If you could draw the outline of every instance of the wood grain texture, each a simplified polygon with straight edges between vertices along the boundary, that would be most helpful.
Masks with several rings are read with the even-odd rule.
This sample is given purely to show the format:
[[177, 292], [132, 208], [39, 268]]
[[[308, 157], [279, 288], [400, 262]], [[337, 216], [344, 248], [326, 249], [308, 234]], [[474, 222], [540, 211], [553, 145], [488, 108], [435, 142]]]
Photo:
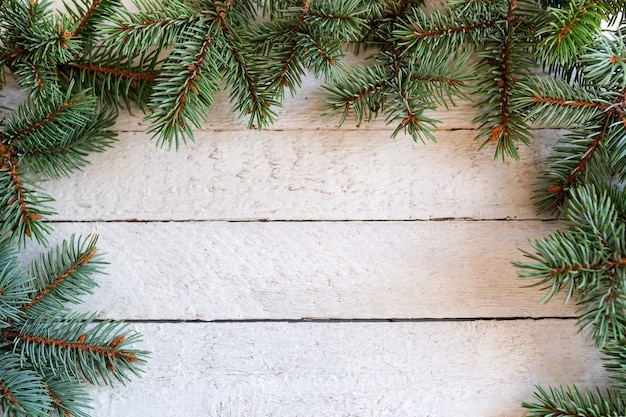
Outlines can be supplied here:
[[443, 221], [437, 222], [263, 222], [238, 223], [222, 222], [86, 223], [54, 224], [56, 239], [68, 238], [71, 233], [100, 234], [99, 247], [110, 263], [107, 275], [97, 278], [102, 285], [84, 306], [98, 311], [101, 318], [152, 320], [300, 319], [309, 318], [369, 319], [519, 317], [574, 316], [576, 307], [555, 300], [547, 305], [538, 304], [542, 294], [537, 288], [519, 288], [529, 283], [518, 281], [510, 261], [523, 259], [517, 247], [529, 248], [527, 239], [543, 236], [555, 228], [557, 224], [549, 222], [480, 221], [474, 222]]
[[492, 219], [496, 218], [533, 219], [537, 217], [530, 200], [537, 173], [549, 146], [560, 132], [549, 130], [538, 131], [537, 147], [521, 149], [521, 161], [494, 161], [490, 149], [479, 152], [472, 131], [438, 132], [438, 143], [420, 144], [407, 138], [391, 141], [379, 132], [358, 132], [338, 131], [333, 134], [314, 132], [202, 132], [195, 143], [176, 152], [159, 149], [142, 133], [123, 133], [114, 148], [102, 154], [91, 156], [92, 164], [70, 178], [47, 183], [45, 188], [57, 201], [53, 206], [59, 213], [54, 220], [258, 220], [399, 220], [445, 218]]
[[188, 417], [192, 416], [235, 417], [279, 416], [284, 417], [413, 417], [418, 416], [441, 417], [521, 417], [524, 413], [519, 403], [531, 399], [534, 384], [554, 385], [575, 383], [581, 387], [607, 384], [596, 350], [583, 341], [572, 321], [542, 320], [537, 321], [426, 323], [222, 323], [135, 324], [145, 335], [144, 347], [154, 352], [144, 377], [118, 389], [94, 389], [94, 417]]

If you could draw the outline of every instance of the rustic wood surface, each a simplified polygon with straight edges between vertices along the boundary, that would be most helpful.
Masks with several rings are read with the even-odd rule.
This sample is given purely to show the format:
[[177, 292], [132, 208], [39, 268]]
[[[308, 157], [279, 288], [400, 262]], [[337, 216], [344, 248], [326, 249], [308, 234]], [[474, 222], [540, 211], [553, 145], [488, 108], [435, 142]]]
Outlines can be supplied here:
[[[541, 292], [517, 280], [511, 261], [523, 259], [517, 248], [529, 249], [528, 239], [540, 238], [560, 225], [536, 214], [530, 200], [536, 175], [560, 130], [538, 129], [534, 146], [520, 149], [521, 161], [494, 161], [492, 147], [480, 151], [471, 122], [474, 112], [471, 103], [430, 115], [442, 121], [436, 134], [437, 143], [415, 143], [406, 136], [390, 141], [391, 130], [380, 121], [358, 127], [350, 121], [338, 130], [337, 120], [320, 117], [320, 83], [309, 76], [299, 95], [288, 100], [273, 128], [262, 131], [245, 129], [246, 122], [232, 116], [226, 95], [221, 95], [194, 142], [175, 151], [157, 148], [146, 133], [141, 113], [122, 116], [116, 126], [120, 141], [109, 151], [91, 157], [91, 165], [67, 179], [45, 183], [44, 188], [56, 199], [51, 244], [73, 234], [100, 234], [99, 247], [110, 263], [98, 289], [80, 309], [96, 311], [100, 318], [126, 319], [145, 336], [139, 347], [153, 352], [143, 377], [113, 389], [92, 387], [94, 417], [251, 417], [524, 416], [520, 403], [531, 398], [535, 384], [577, 384], [582, 387], [608, 384], [598, 353], [576, 330], [576, 307], [557, 302], [540, 305]], [[3, 102], [15, 105], [24, 95], [9, 87]], [[30, 244], [25, 258], [43, 249]]]

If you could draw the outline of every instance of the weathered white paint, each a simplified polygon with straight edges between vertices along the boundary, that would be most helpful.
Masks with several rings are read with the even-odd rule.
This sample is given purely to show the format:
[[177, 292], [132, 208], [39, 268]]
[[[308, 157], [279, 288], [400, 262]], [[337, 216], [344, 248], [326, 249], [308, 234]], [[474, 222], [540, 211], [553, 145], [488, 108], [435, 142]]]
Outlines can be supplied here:
[[144, 377], [117, 389], [100, 388], [91, 390], [95, 396], [93, 417], [263, 417], [349, 417], [451, 417], [522, 417], [520, 403], [531, 398], [535, 384], [554, 385], [575, 383], [581, 387], [607, 383], [597, 352], [577, 335], [572, 321], [542, 320], [541, 321], [412, 323], [221, 323], [136, 324], [137, 328], [146, 335], [142, 347], [154, 351]]
[[540, 237], [554, 229], [555, 223], [532, 221], [445, 221], [441, 222], [284, 222], [86, 223], [54, 224], [57, 239], [67, 238], [71, 233], [100, 234], [99, 246], [109, 262], [108, 275], [99, 277], [102, 286], [85, 305], [86, 309], [98, 311], [102, 318], [150, 320], [202, 320], [334, 318], [344, 319], [519, 317], [574, 316], [574, 304], [565, 308], [558, 300], [544, 306], [538, 302], [542, 294], [535, 288], [519, 288], [529, 283], [518, 281], [510, 261], [523, 259], [517, 247], [529, 248], [526, 239]]
[[438, 132], [438, 143], [420, 144], [406, 138], [390, 141], [383, 132], [340, 132], [260, 132], [254, 131], [224, 132], [200, 132], [196, 143], [175, 152], [156, 148], [145, 134], [124, 132], [113, 149], [91, 157], [92, 164], [70, 178], [48, 183], [45, 189], [58, 201], [53, 205], [59, 214], [55, 220], [213, 220], [217, 219], [326, 220], [389, 220], [428, 219], [446, 217], [484, 219], [503, 218], [536, 219], [535, 210], [529, 200], [545, 150], [559, 132], [550, 130], [538, 131], [537, 147], [521, 149], [521, 161], [494, 161], [491, 150], [477, 151], [478, 145], [473, 139], [473, 131]]

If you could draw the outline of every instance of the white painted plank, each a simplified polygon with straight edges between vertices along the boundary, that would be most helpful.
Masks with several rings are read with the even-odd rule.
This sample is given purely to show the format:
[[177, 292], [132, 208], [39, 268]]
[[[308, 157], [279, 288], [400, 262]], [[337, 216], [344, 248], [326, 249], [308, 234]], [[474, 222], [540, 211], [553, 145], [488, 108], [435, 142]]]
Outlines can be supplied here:
[[137, 329], [145, 334], [144, 346], [154, 352], [144, 377], [134, 381], [125, 388], [92, 390], [95, 396], [93, 417], [196, 417], [200, 416], [223, 417], [318, 417], [456, 416], [475, 417], [520, 417], [525, 414], [519, 403], [531, 399], [535, 384], [554, 385], [575, 383], [581, 387], [607, 383], [598, 353], [581, 339], [572, 321], [543, 320], [539, 321], [427, 323], [303, 323], [136, 324]]
[[204, 132], [195, 144], [182, 148], [177, 152], [156, 148], [145, 135], [137, 133], [122, 134], [119, 142], [109, 151], [91, 157], [92, 165], [68, 178], [47, 183], [44, 188], [58, 201], [53, 205], [59, 213], [55, 220], [206, 220], [239, 219], [304, 220], [389, 220], [428, 219], [445, 217], [487, 219], [498, 218], [537, 218], [530, 199], [538, 170], [548, 145], [554, 141], [559, 131], [540, 131], [537, 147], [521, 149], [522, 161], [494, 161], [491, 148], [478, 153], [471, 131], [438, 132], [439, 143], [415, 143], [407, 138], [391, 141], [381, 132], [338, 132], [332, 135], [315, 132]]
[[101, 318], [191, 320], [332, 318], [460, 318], [574, 316], [575, 307], [556, 301], [544, 306], [538, 303], [543, 295], [537, 288], [519, 288], [529, 283], [519, 281], [510, 261], [523, 259], [517, 247], [528, 248], [527, 239], [544, 235], [557, 226], [553, 222], [482, 222], [309, 222], [231, 223], [223, 222], [54, 224], [56, 238], [66, 238], [72, 233], [99, 233], [99, 246], [109, 262], [108, 275], [99, 277], [101, 287], [86, 301], [85, 308], [99, 312]]

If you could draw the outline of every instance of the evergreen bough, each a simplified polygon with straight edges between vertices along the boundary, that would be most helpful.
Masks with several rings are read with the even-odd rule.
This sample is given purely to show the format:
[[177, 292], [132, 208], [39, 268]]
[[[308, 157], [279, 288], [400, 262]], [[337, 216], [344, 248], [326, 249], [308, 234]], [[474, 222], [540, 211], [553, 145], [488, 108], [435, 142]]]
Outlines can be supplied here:
[[67, 417], [88, 417], [89, 398], [84, 389], [84, 382], [109, 385], [116, 381], [126, 382], [130, 375], [138, 374], [147, 353], [128, 348], [141, 337], [121, 322], [97, 321], [94, 314], [73, 313], [66, 305], [81, 303], [81, 296], [91, 293], [96, 284], [92, 276], [100, 272], [104, 263], [96, 250], [96, 237], [85, 240], [73, 237], [33, 261], [27, 271], [22, 270], [9, 239], [0, 240], [0, 406], [5, 416], [28, 417], [56, 415]]
[[128, 380], [131, 374], [138, 374], [145, 361], [146, 352], [128, 349], [141, 338], [122, 322], [96, 320], [95, 314], [75, 314], [65, 305], [81, 303], [81, 295], [90, 293], [96, 284], [91, 275], [100, 272], [103, 263], [96, 251], [96, 238], [85, 240], [73, 237], [33, 262], [27, 272], [21, 270], [14, 247], [23, 246], [29, 237], [43, 243], [49, 228], [42, 220], [53, 212], [47, 204], [53, 199], [41, 190], [40, 183], [43, 179], [65, 177], [84, 165], [88, 154], [106, 149], [116, 138], [110, 130], [117, 113], [107, 108], [93, 90], [83, 88], [77, 80], [67, 76], [71, 62], [94, 47], [95, 28], [104, 16], [96, 5], [112, 6], [113, 1], [76, 2], [67, 14], [54, 14], [48, 1], [0, 0], [0, 74], [3, 87], [8, 72], [27, 95], [26, 101], [0, 119], [0, 219], [2, 223], [0, 234], [0, 406], [4, 416], [19, 417], [53, 416], [88, 417], [89, 397], [84, 389], [84, 383], [105, 384]]
[[[434, 139], [433, 130], [438, 123], [425, 112], [468, 98], [475, 99], [479, 142], [483, 147], [494, 146], [496, 158], [519, 158], [518, 146], [531, 144], [538, 124], [568, 131], [558, 139], [539, 177], [535, 198], [538, 210], [561, 216], [566, 229], [531, 243], [535, 253], [526, 252], [527, 261], [516, 263], [521, 278], [547, 289], [546, 301], [562, 291], [581, 306], [579, 323], [606, 356], [606, 366], [616, 383], [609, 391], [538, 387], [534, 402], [524, 404], [531, 416], [625, 416], [626, 347], [625, 340], [626, 199], [623, 188], [626, 171], [626, 3], [621, 0], [450, 0], [435, 11], [425, 12], [419, 0], [230, 0], [136, 1], [136, 11], [129, 11], [116, 0], [72, 0], [63, 13], [51, 14], [45, 1], [0, 0], [0, 64], [29, 94], [28, 102], [5, 118], [0, 127], [1, 185], [0, 215], [13, 239], [21, 242], [29, 235], [43, 241], [45, 228], [40, 221], [51, 212], [45, 205], [52, 199], [36, 188], [35, 178], [65, 176], [84, 163], [87, 152], [104, 150], [115, 139], [109, 130], [118, 111], [138, 107], [146, 111], [149, 129], [158, 145], [176, 147], [193, 138], [193, 130], [200, 127], [217, 92], [226, 88], [234, 111], [247, 118], [249, 127], [264, 128], [271, 124], [287, 91], [295, 95], [306, 73], [313, 73], [325, 82], [327, 114], [339, 116], [339, 125], [351, 117], [361, 124], [382, 115], [393, 128], [392, 137], [404, 132], [417, 140]], [[371, 55], [362, 65], [347, 69], [341, 60], [348, 47]], [[603, 31], [603, 20], [617, 29]]]

